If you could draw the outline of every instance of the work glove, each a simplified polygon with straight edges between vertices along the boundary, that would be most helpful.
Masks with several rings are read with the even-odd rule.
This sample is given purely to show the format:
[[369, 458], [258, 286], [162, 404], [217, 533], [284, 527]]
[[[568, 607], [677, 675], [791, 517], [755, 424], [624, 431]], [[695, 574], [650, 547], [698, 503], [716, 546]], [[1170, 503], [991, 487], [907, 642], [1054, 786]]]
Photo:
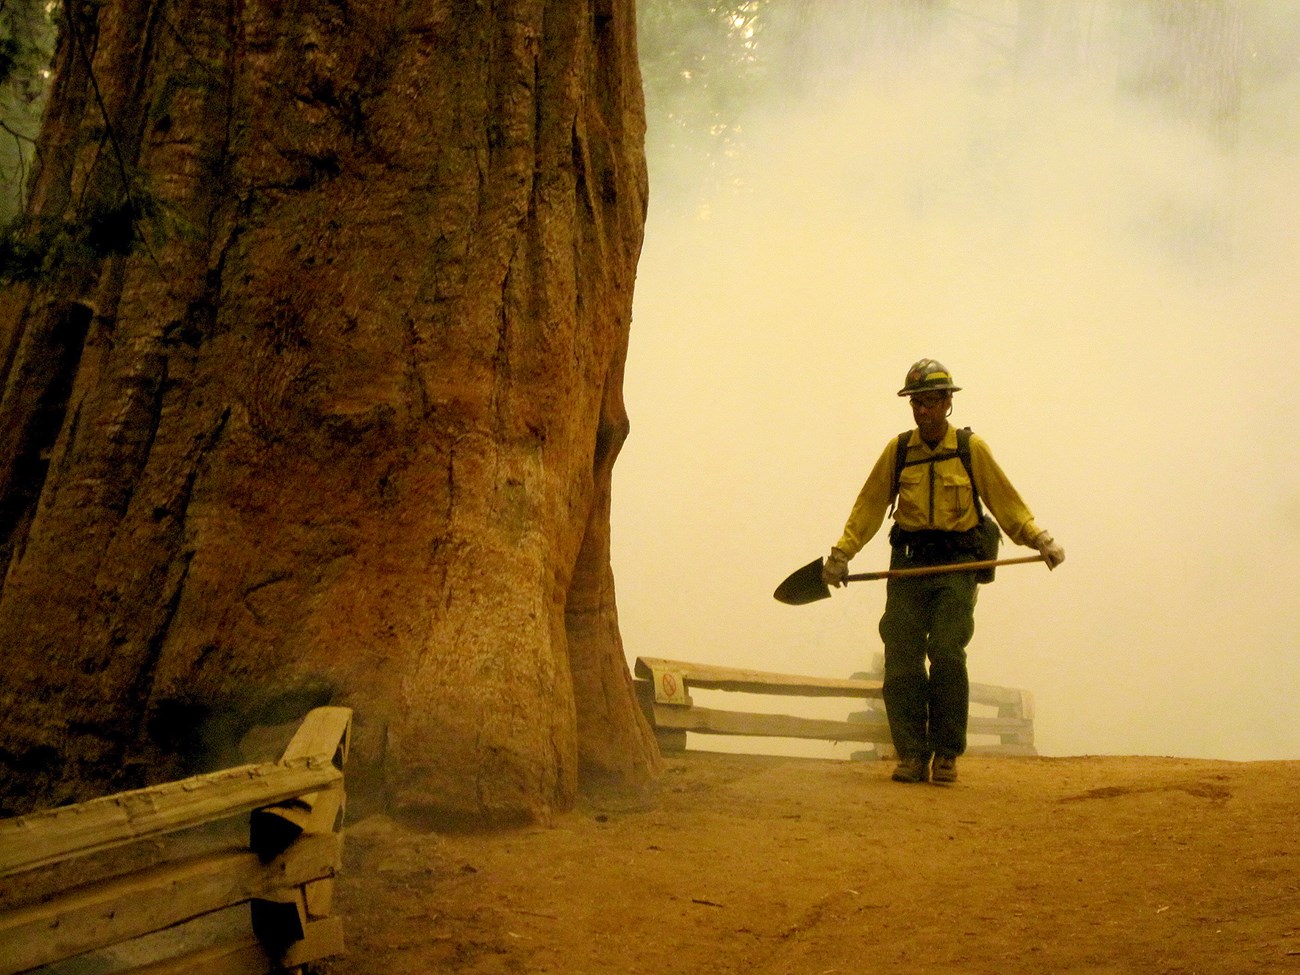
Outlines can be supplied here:
[[848, 572], [848, 558], [839, 548], [833, 548], [825, 561], [822, 570], [822, 580], [827, 586], [839, 587], [843, 586]]
[[1034, 545], [1043, 557], [1049, 569], [1053, 569], [1065, 560], [1065, 553], [1063, 547], [1053, 539], [1049, 532], [1043, 531], [1034, 539]]

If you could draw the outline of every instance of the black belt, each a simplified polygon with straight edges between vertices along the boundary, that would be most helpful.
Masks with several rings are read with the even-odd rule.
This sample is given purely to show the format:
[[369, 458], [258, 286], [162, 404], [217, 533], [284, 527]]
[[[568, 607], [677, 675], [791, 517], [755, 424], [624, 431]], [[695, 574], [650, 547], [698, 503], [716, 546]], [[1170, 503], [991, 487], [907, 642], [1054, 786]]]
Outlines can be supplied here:
[[963, 531], [948, 531], [935, 529], [907, 530], [895, 524], [891, 529], [889, 537], [892, 547], [908, 559], [939, 564], [957, 560], [964, 556], [978, 556], [981, 552], [975, 529]]

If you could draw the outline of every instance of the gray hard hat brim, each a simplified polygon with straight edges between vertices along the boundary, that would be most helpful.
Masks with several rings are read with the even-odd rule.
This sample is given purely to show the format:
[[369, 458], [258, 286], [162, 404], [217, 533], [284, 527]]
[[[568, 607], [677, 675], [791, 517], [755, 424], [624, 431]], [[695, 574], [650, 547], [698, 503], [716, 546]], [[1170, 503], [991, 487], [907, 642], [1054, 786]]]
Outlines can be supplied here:
[[939, 391], [944, 392], [954, 392], [961, 391], [962, 387], [952, 385], [944, 386], [933, 386], [921, 389], [907, 389], [905, 388], [897, 392], [898, 397], [910, 397], [929, 392]]

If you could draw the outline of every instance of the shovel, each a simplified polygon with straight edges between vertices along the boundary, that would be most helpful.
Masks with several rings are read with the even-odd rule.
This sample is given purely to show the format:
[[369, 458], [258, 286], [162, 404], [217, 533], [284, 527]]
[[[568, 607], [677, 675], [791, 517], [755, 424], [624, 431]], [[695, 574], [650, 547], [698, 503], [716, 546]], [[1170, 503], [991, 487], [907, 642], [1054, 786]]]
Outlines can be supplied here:
[[[775, 590], [774, 598], [786, 604], [801, 605], [831, 597], [830, 587], [822, 581], [823, 559], [819, 558], [789, 575]], [[996, 560], [989, 560], [850, 574], [845, 577], [845, 582], [878, 580], [893, 578], [933, 575], [955, 572], [970, 571], [1009, 565], [1044, 561], [1044, 556], [1039, 555]]]

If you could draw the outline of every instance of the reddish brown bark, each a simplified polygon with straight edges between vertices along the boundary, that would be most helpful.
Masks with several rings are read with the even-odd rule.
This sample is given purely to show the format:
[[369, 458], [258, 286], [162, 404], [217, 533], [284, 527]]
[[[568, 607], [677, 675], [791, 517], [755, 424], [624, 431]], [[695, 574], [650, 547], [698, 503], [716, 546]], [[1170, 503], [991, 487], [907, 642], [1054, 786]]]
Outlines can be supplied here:
[[[524, 0], [497, 4], [260, 2], [239, 5], [190, 0], [174, 4], [111, 2], [86, 11], [62, 46], [54, 108], [44, 136], [34, 212], [71, 221], [121, 191], [123, 173], [144, 173], [162, 215], [130, 253], [69, 264], [4, 309], [0, 327], [13, 348], [0, 415], [9, 467], [1, 472], [9, 561], [0, 600], [0, 640], [13, 664], [0, 696], [5, 801], [13, 808], [219, 762], [249, 724], [281, 722], [326, 699], [356, 707], [358, 764], [382, 772], [393, 800], [484, 821], [542, 817], [573, 802], [580, 766], [638, 785], [657, 773], [658, 753], [633, 700], [619, 640], [608, 554], [609, 473], [626, 430], [620, 387], [646, 193], [632, 1]], [[112, 153], [98, 135], [106, 113], [115, 136]], [[87, 88], [92, 63], [106, 112]]]

